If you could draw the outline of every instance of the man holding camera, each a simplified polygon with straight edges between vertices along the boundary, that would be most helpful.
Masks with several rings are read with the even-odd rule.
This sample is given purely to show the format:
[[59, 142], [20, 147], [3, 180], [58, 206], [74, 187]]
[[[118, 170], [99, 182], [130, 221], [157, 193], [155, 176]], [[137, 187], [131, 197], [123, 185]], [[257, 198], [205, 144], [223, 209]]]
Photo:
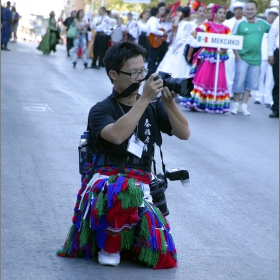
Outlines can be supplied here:
[[[78, 256], [90, 257], [98, 253], [98, 260], [101, 265], [108, 265], [117, 266], [120, 261], [120, 256], [136, 259], [155, 269], [170, 268], [177, 267], [176, 250], [168, 222], [158, 208], [152, 204], [149, 185], [152, 179], [151, 171], [154, 152], [154, 145], [157, 141], [160, 132], [175, 136], [186, 141], [190, 135], [188, 122], [177, 106], [174, 100], [176, 93], [164, 86], [164, 81], [155, 73], [148, 78], [144, 86], [142, 95], [138, 94], [139, 85], [145, 80], [148, 70], [144, 65], [146, 50], [139, 45], [131, 42], [121, 42], [112, 46], [107, 52], [104, 59], [107, 74], [113, 84], [112, 94], [92, 107], [89, 113], [88, 122], [93, 141], [96, 145], [96, 152], [90, 166], [94, 175], [80, 195], [84, 192], [83, 198], [76, 204], [77, 210], [73, 218], [73, 225], [63, 248], [57, 255], [69, 257]], [[161, 98], [154, 102], [154, 100], [161, 91]], [[77, 244], [76, 240], [82, 240]]]

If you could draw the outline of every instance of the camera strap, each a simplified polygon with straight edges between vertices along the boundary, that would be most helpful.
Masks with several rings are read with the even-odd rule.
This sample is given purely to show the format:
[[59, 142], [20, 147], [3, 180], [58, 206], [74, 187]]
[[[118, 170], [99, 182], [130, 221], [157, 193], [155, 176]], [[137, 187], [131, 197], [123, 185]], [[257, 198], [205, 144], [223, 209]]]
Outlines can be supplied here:
[[[162, 170], [165, 175], [166, 170], [164, 161], [163, 160], [163, 153], [161, 147], [162, 143], [162, 139], [161, 132], [160, 132], [158, 119], [157, 112], [157, 103], [159, 98], [158, 98], [154, 100], [156, 101], [151, 102], [151, 106], [153, 111], [153, 114], [155, 118], [156, 128], [154, 131], [154, 136], [156, 144], [159, 147], [162, 164]], [[153, 164], [154, 174], [157, 174], [156, 169], [156, 163], [154, 158], [153, 160]]]

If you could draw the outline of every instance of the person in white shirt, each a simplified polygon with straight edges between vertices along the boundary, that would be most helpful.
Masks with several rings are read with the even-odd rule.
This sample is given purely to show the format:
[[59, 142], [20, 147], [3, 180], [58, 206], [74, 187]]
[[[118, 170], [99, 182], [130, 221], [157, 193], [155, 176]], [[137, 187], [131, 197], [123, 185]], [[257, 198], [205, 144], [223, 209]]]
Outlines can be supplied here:
[[[167, 38], [168, 31], [164, 30], [162, 23], [160, 22], [160, 18], [166, 14], [166, 8], [165, 4], [162, 2], [158, 4], [158, 8], [154, 7], [151, 10], [151, 16], [147, 23], [149, 31], [148, 30], [149, 53], [148, 64], [148, 68], [149, 70], [148, 75], [154, 74], [158, 65], [161, 61], [165, 54], [168, 48], [168, 44], [165, 41]], [[159, 46], [155, 46], [154, 43], [157, 40], [161, 41], [161, 44]], [[161, 50], [165, 50], [165, 53]], [[160, 39], [163, 38], [163, 40]]]
[[277, 16], [272, 25], [268, 34], [268, 61], [270, 65], [272, 65], [273, 70], [274, 84], [272, 95], [273, 99], [272, 112], [269, 116], [271, 118], [279, 118], [279, 16]]
[[[161, 71], [171, 73], [174, 78], [188, 77], [191, 67], [191, 66], [187, 64], [186, 60], [184, 58], [184, 50], [186, 42], [188, 37], [192, 37], [193, 26], [190, 21], [190, 13], [191, 11], [189, 6], [182, 8], [181, 18], [179, 23], [177, 33], [172, 45], [169, 48], [163, 59], [157, 68], [157, 72]], [[174, 67], [174, 62], [176, 62], [176, 67]]]
[[[262, 40], [262, 59], [261, 70], [259, 86], [259, 90], [254, 92], [255, 96], [255, 100], [254, 104], [260, 104], [265, 103], [269, 109], [272, 103], [272, 91], [274, 84], [272, 69], [272, 66], [268, 63], [267, 42], [268, 35], [269, 34], [265, 33]], [[275, 8], [267, 9], [265, 13], [266, 14], [267, 22], [271, 25], [275, 19], [278, 15], [279, 13], [278, 9], [274, 7]]]
[[[233, 100], [233, 91], [232, 91], [235, 72], [235, 57], [234, 53], [232, 49], [228, 49], [227, 52], [229, 59], [225, 61], [226, 73], [227, 84], [231, 100], [232, 98]], [[230, 8], [230, 10], [234, 13], [234, 17], [228, 20], [225, 20], [223, 24], [228, 27], [233, 31], [234, 27], [238, 25], [241, 21], [245, 20], [245, 17], [243, 16], [244, 10], [244, 3], [242, 2], [236, 1]]]
[[133, 18], [133, 16], [131, 12], [130, 11], [127, 15], [127, 21], [125, 35], [125, 40], [128, 41], [133, 42], [137, 42], [139, 35], [138, 25], [136, 21]]
[[[110, 19], [107, 14], [106, 8], [102, 6], [99, 10], [99, 16], [95, 17], [92, 24], [92, 28], [94, 28], [96, 32], [96, 34], [94, 44], [94, 55], [90, 69], [91, 68], [96, 69], [100, 69], [100, 67], [104, 67], [103, 59], [108, 48], [108, 37], [111, 33], [110, 23]], [[99, 59], [99, 64], [98, 66], [96, 65], [98, 57]]]

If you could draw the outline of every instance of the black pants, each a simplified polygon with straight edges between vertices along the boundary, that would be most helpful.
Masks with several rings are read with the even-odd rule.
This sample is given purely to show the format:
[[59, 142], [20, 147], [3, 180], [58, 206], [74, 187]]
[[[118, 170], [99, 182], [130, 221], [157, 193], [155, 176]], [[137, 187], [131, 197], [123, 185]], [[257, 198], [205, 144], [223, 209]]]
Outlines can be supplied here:
[[163, 42], [161, 46], [158, 48], [153, 48], [149, 43], [149, 51], [148, 68], [149, 70], [148, 75], [150, 75], [156, 72], [156, 70], [159, 64], [162, 60], [164, 56], [167, 51], [168, 47], [168, 43], [164, 42]]
[[67, 36], [66, 47], [68, 52], [71, 48], [73, 48], [73, 39], [72, 38], [68, 38]]
[[279, 48], [277, 48], [274, 52], [274, 60], [273, 69], [274, 85], [272, 93], [273, 100], [272, 111], [276, 113], [279, 113]]
[[141, 32], [141, 33], [138, 39], [138, 44], [145, 48], [145, 49], [147, 52], [146, 57], [147, 62], [149, 58], [149, 49], [148, 40], [146, 34], [146, 32]]
[[108, 48], [108, 42], [107, 35], [103, 33], [97, 33], [95, 37], [94, 46], [94, 57], [92, 61], [92, 66], [96, 66], [97, 59], [99, 58], [99, 66], [104, 66], [103, 60], [106, 52]]

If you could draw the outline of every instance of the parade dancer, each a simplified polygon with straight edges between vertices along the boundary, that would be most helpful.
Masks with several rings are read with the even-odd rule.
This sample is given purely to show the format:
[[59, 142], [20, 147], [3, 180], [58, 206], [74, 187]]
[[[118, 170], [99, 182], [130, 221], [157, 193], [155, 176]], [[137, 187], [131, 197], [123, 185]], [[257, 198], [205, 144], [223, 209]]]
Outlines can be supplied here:
[[[202, 47], [195, 55], [193, 62], [193, 67], [190, 73], [195, 76], [193, 80], [194, 88], [191, 93], [192, 97], [187, 100], [186, 107], [194, 111], [213, 113], [219, 113], [221, 114], [229, 112], [230, 104], [230, 100], [225, 73], [225, 61], [228, 57], [225, 50], [220, 50], [220, 57], [219, 74], [216, 97], [214, 101], [214, 87], [217, 55], [218, 51], [217, 48], [207, 47]], [[212, 15], [213, 21], [202, 24], [201, 27], [197, 27], [194, 35], [196, 38], [196, 32], [201, 32], [221, 34], [230, 34], [230, 29], [222, 24], [225, 19], [226, 14], [226, 10], [225, 6], [219, 5], [214, 5], [212, 9]]]
[[[100, 69], [100, 67], [104, 67], [103, 59], [108, 48], [108, 37], [107, 39], [108, 34], [107, 34], [110, 29], [110, 19], [108, 15], [107, 16], [107, 11], [105, 7], [101, 7], [99, 10], [99, 16], [95, 17], [92, 26], [96, 32], [94, 43], [94, 56], [90, 68], [96, 69]], [[99, 65], [97, 67], [97, 60], [99, 61]]]

